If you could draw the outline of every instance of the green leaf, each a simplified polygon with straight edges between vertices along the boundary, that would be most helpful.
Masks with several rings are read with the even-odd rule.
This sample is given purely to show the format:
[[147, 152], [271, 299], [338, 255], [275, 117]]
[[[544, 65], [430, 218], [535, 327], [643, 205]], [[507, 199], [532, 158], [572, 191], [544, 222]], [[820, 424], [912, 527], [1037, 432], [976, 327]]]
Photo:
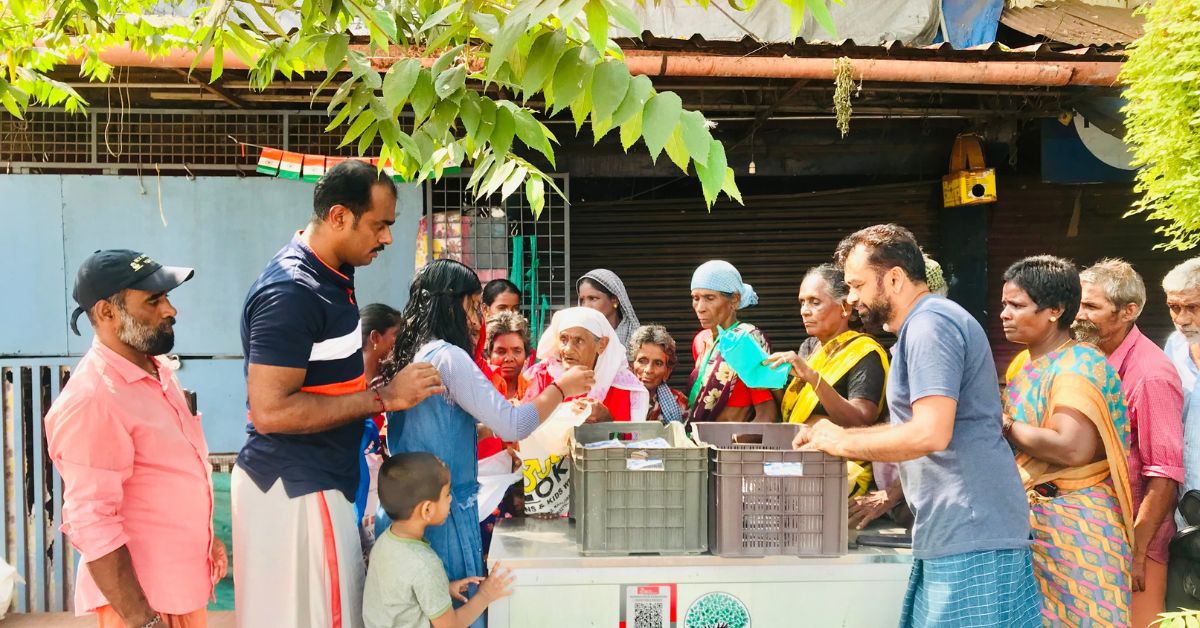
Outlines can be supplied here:
[[722, 185], [721, 191], [725, 193], [739, 204], [744, 204], [740, 191], [737, 186], [735, 176], [733, 169], [727, 167], [726, 169], [724, 181]]
[[501, 107], [496, 109], [495, 122], [495, 126], [491, 134], [489, 141], [494, 151], [501, 156], [507, 154], [510, 149], [515, 132], [515, 122], [511, 112], [505, 108]]
[[667, 154], [673, 163], [682, 170], [685, 175], [688, 173], [688, 166], [691, 160], [681, 132], [681, 128], [678, 124], [664, 145]]
[[587, 47], [577, 46], [566, 50], [555, 69], [552, 84], [554, 103], [551, 113], [553, 115], [570, 105], [576, 100], [584, 90], [593, 67], [588, 58]]
[[418, 30], [418, 34], [426, 31], [438, 25], [448, 17], [461, 9], [463, 5], [463, 1], [458, 1], [444, 7], [429, 16]]
[[528, 169], [524, 166], [518, 166], [509, 176], [502, 185], [500, 191], [502, 199], [508, 198], [524, 181], [528, 173]]
[[536, 219], [539, 218], [544, 207], [545, 199], [545, 187], [543, 181], [537, 177], [531, 176], [527, 179], [525, 188], [526, 200], [529, 204], [531, 212]]
[[647, 102], [654, 94], [653, 84], [649, 78], [643, 75], [632, 77], [625, 95], [621, 103], [613, 114], [611, 123], [613, 127], [622, 125], [636, 114], [642, 112]]
[[414, 111], [415, 119], [417, 123], [425, 119], [434, 104], [436, 97], [432, 79], [430, 74], [427, 70], [421, 69], [418, 74], [417, 80], [412, 90], [410, 97], [410, 103]]
[[487, 13], [471, 13], [471, 20], [474, 24], [476, 28], [483, 36], [486, 41], [494, 41], [499, 34], [500, 25], [497, 17]]
[[443, 133], [450, 128], [458, 114], [460, 106], [452, 100], [446, 99], [437, 102], [430, 117], [430, 123], [437, 132], [435, 135]]
[[616, 21], [620, 25], [631, 33], [635, 37], [640, 38], [641, 32], [641, 23], [637, 16], [632, 10], [628, 4], [622, 0], [603, 0], [608, 11]]
[[481, 110], [478, 96], [471, 91], [467, 91], [464, 96], [460, 104], [459, 117], [463, 124], [463, 130], [468, 137], [475, 135], [479, 127], [480, 121]]
[[611, 117], [623, 100], [628, 90], [631, 79], [627, 66], [623, 62], [615, 60], [608, 60], [597, 67], [593, 73], [591, 89], [593, 106], [593, 119]]
[[539, 0], [521, 0], [500, 23], [499, 31], [491, 48], [485, 70], [486, 76], [493, 77], [507, 59], [514, 48], [518, 40], [526, 31], [529, 19], [529, 15]]
[[477, 146], [481, 146], [489, 141], [494, 132], [497, 116], [497, 107], [494, 102], [489, 98], [481, 98], [479, 102], [480, 108], [480, 121], [478, 130], [474, 135], [473, 139]]
[[482, 185], [481, 196], [485, 197], [493, 194], [504, 183], [517, 167], [517, 162], [512, 160], [501, 162], [498, 160], [496, 165], [491, 172]]
[[584, 91], [571, 105], [571, 110], [576, 134], [578, 134], [587, 118], [592, 110], [592, 99], [590, 87], [587, 87]]
[[567, 24], [573, 21], [578, 15], [588, 0], [568, 0], [556, 13], [561, 23]]
[[465, 87], [467, 73], [467, 69], [465, 65], [458, 65], [439, 74], [434, 85], [435, 92], [439, 98], [445, 98], [457, 91]]
[[554, 166], [555, 158], [547, 136], [548, 130], [533, 116], [532, 112], [526, 109], [518, 109], [514, 115], [515, 129], [516, 135], [526, 146], [541, 153]]
[[446, 70], [452, 65], [456, 58], [465, 48], [465, 44], [461, 44], [449, 50], [438, 57], [433, 64], [430, 69], [431, 74], [435, 76], [439, 75]]
[[662, 92], [651, 98], [647, 103], [644, 110], [643, 127], [643, 138], [654, 162], [679, 121], [682, 110], [682, 104], [680, 98], [672, 92]]
[[563, 53], [566, 35], [562, 29], [558, 29], [541, 34], [534, 42], [527, 57], [528, 62], [521, 80], [521, 86], [523, 97], [527, 100], [532, 95], [541, 90], [554, 71]]
[[609, 23], [608, 18], [608, 12], [601, 0], [589, 0], [584, 8], [590, 40], [597, 51], [603, 52], [607, 47]]
[[640, 111], [622, 125], [620, 131], [620, 137], [623, 149], [627, 152], [641, 136], [642, 132], [642, 114]]
[[490, 151], [485, 153], [482, 157], [475, 162], [473, 166], [473, 171], [467, 183], [467, 187], [473, 189], [477, 189], [477, 186], [495, 162], [495, 153]]
[[837, 39], [837, 32], [832, 19], [829, 9], [824, 0], [805, 0], [803, 4], [811, 13], [815, 21], [827, 32], [831, 39]]
[[11, 115], [22, 120], [24, 119], [21, 109], [17, 101], [9, 91], [5, 91], [0, 96], [0, 102]]
[[415, 59], [405, 59], [392, 65], [386, 73], [383, 83], [383, 97], [386, 108], [394, 112], [404, 105], [417, 82], [421, 69], [421, 63]]
[[598, 145], [599, 141], [613, 128], [612, 123], [612, 117], [598, 119], [593, 112], [591, 123], [591, 127], [593, 134], [593, 141], [594, 145]]
[[700, 179], [705, 200], [710, 207], [715, 200], [717, 195], [721, 190], [725, 182], [727, 164], [723, 145], [714, 138], [710, 144], [708, 159], [703, 165], [698, 162], [694, 165]]
[[359, 155], [366, 155], [373, 142], [374, 142], [378, 134], [379, 121], [374, 121], [367, 128], [359, 139], [357, 148]]
[[338, 146], [340, 148], [349, 144], [361, 135], [370, 125], [376, 121], [375, 117], [363, 111], [355, 120]]
[[686, 111], [681, 114], [681, 132], [684, 143], [691, 158], [700, 163], [705, 163], [707, 160], [711, 137], [703, 114], [697, 111]]
[[[252, 7], [261, 21], [276, 35], [281, 37], [286, 35], [286, 31], [278, 22], [270, 12], [259, 2], [250, 2]], [[96, 6], [93, 1], [92, 6]]]

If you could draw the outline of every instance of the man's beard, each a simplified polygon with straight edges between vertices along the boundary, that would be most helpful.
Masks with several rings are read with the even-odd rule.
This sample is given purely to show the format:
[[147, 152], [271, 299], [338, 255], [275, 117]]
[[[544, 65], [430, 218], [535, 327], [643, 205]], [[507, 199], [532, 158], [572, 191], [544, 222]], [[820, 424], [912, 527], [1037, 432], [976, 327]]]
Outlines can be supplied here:
[[864, 327], [868, 329], [883, 329], [890, 318], [893, 312], [892, 304], [885, 297], [879, 296], [877, 300], [869, 304], [861, 304], [858, 309], [859, 316]]
[[1072, 325], [1072, 331], [1074, 332], [1076, 340], [1086, 343], [1098, 346], [1100, 341], [1100, 335], [1098, 327], [1092, 322], [1084, 320], [1077, 320]]
[[173, 348], [174, 336], [171, 326], [175, 323], [175, 317], [168, 317], [157, 329], [135, 318], [122, 308], [117, 308], [119, 326], [117, 332], [117, 336], [120, 341], [134, 349], [147, 355], [155, 356], [167, 353]]
[[1200, 344], [1200, 328], [1192, 326], [1182, 327], [1177, 326], [1177, 330], [1185, 339], [1190, 344]]

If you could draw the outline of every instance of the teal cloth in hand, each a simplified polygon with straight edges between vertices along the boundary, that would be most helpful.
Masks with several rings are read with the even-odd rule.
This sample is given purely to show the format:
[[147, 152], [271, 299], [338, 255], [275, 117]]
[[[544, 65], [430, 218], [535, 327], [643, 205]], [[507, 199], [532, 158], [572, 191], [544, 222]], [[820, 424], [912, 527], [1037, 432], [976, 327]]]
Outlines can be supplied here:
[[785, 363], [775, 370], [761, 363], [768, 357], [767, 353], [747, 329], [734, 327], [733, 329], [719, 331], [718, 348], [723, 359], [731, 367], [746, 386], [758, 389], [780, 389], [786, 386], [790, 368]]

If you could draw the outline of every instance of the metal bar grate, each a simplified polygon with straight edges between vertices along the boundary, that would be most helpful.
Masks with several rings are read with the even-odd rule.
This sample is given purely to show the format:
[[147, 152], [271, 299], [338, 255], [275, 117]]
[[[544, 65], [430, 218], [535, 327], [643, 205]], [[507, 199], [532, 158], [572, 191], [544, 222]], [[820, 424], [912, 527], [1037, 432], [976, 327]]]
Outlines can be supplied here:
[[15, 612], [42, 612], [63, 611], [71, 609], [71, 585], [75, 562], [74, 552], [67, 549], [59, 526], [62, 501], [61, 482], [54, 470], [47, 449], [43, 426], [44, 417], [68, 373], [71, 364], [65, 359], [0, 361], [0, 406], [3, 410], [3, 523], [0, 527], [5, 560], [16, 568], [26, 585], [17, 587], [14, 608]]
[[[417, 263], [419, 267], [432, 259], [447, 258], [458, 260], [474, 268], [484, 282], [497, 278], [509, 278], [513, 261], [514, 239], [520, 237], [524, 248], [520, 267], [527, 273], [532, 265], [531, 243], [536, 243], [537, 263], [536, 278], [538, 293], [546, 296], [550, 312], [568, 306], [570, 297], [568, 214], [569, 206], [565, 199], [552, 192], [547, 193], [545, 206], [539, 218], [534, 217], [521, 188], [507, 199], [501, 200], [498, 194], [478, 200], [468, 186], [469, 173], [446, 176], [426, 184], [426, 213], [418, 232]], [[541, 305], [533, 302], [527, 289], [522, 300], [522, 310], [531, 315]], [[569, 176], [562, 174], [553, 176], [560, 188], [566, 190]]]
[[173, 170], [222, 171], [231, 173], [252, 171], [259, 151], [251, 146], [244, 151], [229, 136], [248, 144], [270, 146], [303, 153], [342, 156], [356, 155], [356, 144], [338, 149], [341, 133], [324, 131], [330, 117], [319, 111], [224, 111], [177, 109], [94, 110], [83, 116], [61, 111], [38, 109], [30, 112], [24, 120], [0, 114], [0, 171], [109, 170], [151, 169], [156, 166]]

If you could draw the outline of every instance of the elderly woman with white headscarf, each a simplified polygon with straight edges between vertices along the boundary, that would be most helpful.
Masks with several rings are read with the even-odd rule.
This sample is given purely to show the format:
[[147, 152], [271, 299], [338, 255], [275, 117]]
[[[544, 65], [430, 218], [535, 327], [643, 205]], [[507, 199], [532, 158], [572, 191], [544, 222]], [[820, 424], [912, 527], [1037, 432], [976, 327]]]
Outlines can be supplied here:
[[594, 309], [603, 314], [614, 329], [622, 345], [628, 347], [631, 336], [640, 324], [622, 280], [612, 271], [602, 268], [593, 270], [583, 275], [576, 284], [579, 306]]
[[778, 420], [778, 409], [770, 390], [748, 388], [721, 355], [717, 341], [719, 332], [734, 329], [743, 330], [756, 340], [768, 355], [771, 351], [765, 336], [754, 326], [739, 320], [738, 311], [757, 304], [758, 298], [752, 286], [743, 282], [739, 271], [730, 262], [713, 260], [700, 265], [694, 273], [691, 284], [692, 307], [703, 329], [693, 339], [692, 350], [696, 365], [691, 375], [688, 402], [688, 421], [774, 422]]
[[590, 411], [589, 421], [644, 421], [649, 408], [649, 396], [645, 387], [630, 370], [625, 349], [607, 318], [595, 310], [585, 307], [573, 307], [557, 312], [538, 342], [537, 351], [538, 362], [526, 374], [530, 381], [525, 398], [537, 397], [569, 368], [577, 365], [593, 369], [596, 384], [588, 394], [566, 399], [588, 407]]

